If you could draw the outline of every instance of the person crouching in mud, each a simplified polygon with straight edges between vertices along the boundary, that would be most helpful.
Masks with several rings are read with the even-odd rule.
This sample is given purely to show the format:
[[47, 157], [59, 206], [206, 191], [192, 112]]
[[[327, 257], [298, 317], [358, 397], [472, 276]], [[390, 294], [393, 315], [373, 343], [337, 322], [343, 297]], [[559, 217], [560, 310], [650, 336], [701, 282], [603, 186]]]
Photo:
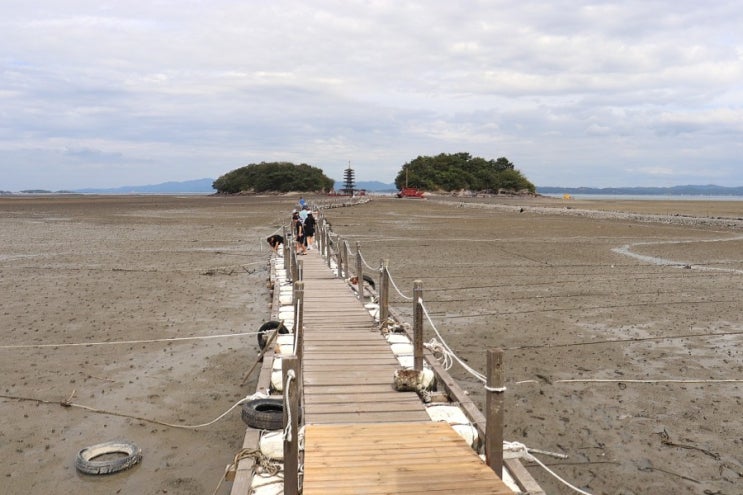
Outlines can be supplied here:
[[274, 252], [277, 252], [280, 245], [284, 244], [284, 240], [283, 236], [275, 234], [270, 236], [267, 239], [268, 244], [269, 244]]

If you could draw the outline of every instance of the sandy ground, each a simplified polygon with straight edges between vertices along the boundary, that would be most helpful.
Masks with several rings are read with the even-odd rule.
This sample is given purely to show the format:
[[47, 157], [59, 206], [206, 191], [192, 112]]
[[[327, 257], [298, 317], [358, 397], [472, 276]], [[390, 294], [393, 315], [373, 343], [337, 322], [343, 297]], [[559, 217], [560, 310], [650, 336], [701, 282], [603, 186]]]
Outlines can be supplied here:
[[[415, 279], [422, 279], [427, 309], [447, 342], [474, 367], [483, 371], [486, 347], [504, 347], [507, 379], [506, 437], [532, 447], [569, 454], [568, 460], [541, 458], [572, 483], [595, 494], [743, 494], [743, 428], [740, 421], [741, 383], [720, 381], [743, 378], [741, 291], [743, 272], [743, 202], [595, 202], [536, 199], [421, 201], [377, 198], [367, 205], [327, 211], [334, 230], [360, 246], [369, 264], [387, 257], [394, 280], [407, 296]], [[126, 415], [191, 426], [213, 420], [255, 387], [239, 383], [258, 353], [254, 335], [156, 342], [101, 344], [107, 342], [211, 336], [253, 332], [268, 315], [265, 239], [291, 209], [296, 197], [151, 197], [0, 198], [0, 289], [3, 295], [0, 317], [0, 451], [2, 455], [3, 493], [160, 493], [211, 494], [242, 441], [244, 427], [236, 410], [213, 426], [191, 430], [58, 405], [74, 392], [72, 402]], [[85, 446], [113, 439], [131, 439], [143, 449], [143, 462], [131, 470], [108, 476], [83, 476], [74, 469], [74, 454]], [[484, 399], [481, 386], [457, 367], [451, 371], [479, 404]], [[550, 494], [570, 493], [537, 467], [529, 469]], [[647, 217], [582, 214], [580, 210], [627, 211]], [[636, 383], [631, 380], [704, 380], [700, 383]], [[410, 304], [397, 295], [393, 305], [410, 315]], [[606, 379], [610, 382], [564, 382], [575, 379]], [[665, 223], [649, 216], [691, 221]], [[217, 493], [230, 491], [228, 482]]]

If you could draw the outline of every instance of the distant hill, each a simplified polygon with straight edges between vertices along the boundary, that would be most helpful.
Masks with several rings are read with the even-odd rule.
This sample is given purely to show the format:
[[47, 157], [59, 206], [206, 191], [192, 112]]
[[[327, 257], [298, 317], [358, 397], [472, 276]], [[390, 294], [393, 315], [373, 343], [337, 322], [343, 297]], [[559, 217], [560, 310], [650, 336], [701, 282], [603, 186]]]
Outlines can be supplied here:
[[581, 194], [588, 195], [592, 194], [613, 195], [682, 195], [693, 196], [697, 195], [704, 196], [743, 196], [743, 186], [739, 187], [729, 187], [713, 185], [680, 185], [682, 186], [662, 187], [633, 187], [611, 188], [569, 187], [555, 187], [547, 186], [537, 187], [537, 192], [543, 194]]
[[124, 186], [113, 188], [89, 188], [75, 190], [72, 192], [81, 193], [118, 194], [141, 193], [212, 193], [216, 191], [211, 187], [215, 179], [207, 178], [178, 182], [167, 182], [151, 185], [129, 186]]
[[[385, 183], [377, 181], [362, 181], [360, 182], [356, 182], [356, 189], [363, 189], [367, 191], [376, 192], [391, 192], [398, 191], [394, 183]], [[345, 187], [343, 182], [337, 181], [334, 186], [335, 190], [338, 191]]]

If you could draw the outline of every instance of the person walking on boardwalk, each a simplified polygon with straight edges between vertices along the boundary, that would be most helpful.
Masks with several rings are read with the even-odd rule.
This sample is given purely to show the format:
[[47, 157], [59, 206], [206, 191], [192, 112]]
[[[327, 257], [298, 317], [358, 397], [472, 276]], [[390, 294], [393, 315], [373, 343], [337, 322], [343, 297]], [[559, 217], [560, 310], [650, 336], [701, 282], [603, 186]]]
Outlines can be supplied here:
[[303, 225], [309, 213], [309, 206], [305, 205], [299, 212], [299, 217]]
[[295, 248], [297, 254], [306, 254], [307, 250], [305, 244], [304, 227], [302, 222], [298, 214], [292, 218], [293, 224], [294, 234]]
[[305, 245], [308, 247], [306, 248], [311, 250], [313, 248], [315, 231], [316, 227], [316, 221], [311, 211], [309, 211], [305, 220], [304, 221], [304, 227]]

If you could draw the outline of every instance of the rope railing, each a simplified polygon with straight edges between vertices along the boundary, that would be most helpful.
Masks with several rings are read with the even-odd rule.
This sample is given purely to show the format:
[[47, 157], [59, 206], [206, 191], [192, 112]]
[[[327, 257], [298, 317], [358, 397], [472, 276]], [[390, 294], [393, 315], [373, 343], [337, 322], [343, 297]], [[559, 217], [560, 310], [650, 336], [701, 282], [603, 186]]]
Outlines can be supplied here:
[[[433, 320], [422, 299], [422, 286], [420, 281], [416, 281], [413, 298], [403, 293], [393, 279], [387, 267], [385, 260], [379, 268], [372, 267], [364, 258], [358, 243], [356, 253], [351, 250], [347, 243], [338, 236], [336, 242], [340, 243], [337, 248], [337, 253], [344, 253], [338, 258], [347, 262], [349, 256], [357, 256], [357, 272], [361, 271], [362, 263], [367, 269], [380, 273], [382, 279], [391, 285], [400, 297], [407, 301], [414, 301], [414, 324], [416, 331], [414, 338], [414, 346], [426, 347], [439, 362], [444, 370], [449, 370], [455, 362], [475, 378], [482, 383], [489, 396], [499, 396], [497, 400], [502, 401], [502, 395], [506, 390], [502, 380], [502, 375], [498, 374], [498, 378], [496, 382], [490, 355], [497, 353], [502, 357], [502, 350], [491, 350], [488, 354], [488, 364], [489, 370], [487, 376], [473, 368], [461, 359], [446, 342]], [[566, 481], [529, 453], [530, 449], [523, 445], [515, 442], [507, 442], [502, 440], [502, 417], [494, 424], [500, 424], [500, 435], [495, 439], [486, 441], [496, 443], [499, 447], [487, 447], [484, 451], [494, 453], [496, 460], [487, 462], [497, 473], [501, 474], [503, 454], [503, 450], [519, 450], [522, 457], [537, 464], [542, 467], [559, 481], [571, 489], [582, 495], [591, 495]], [[427, 343], [422, 343], [422, 319], [420, 313], [424, 315], [436, 336]], [[502, 411], [502, 402], [496, 407], [493, 411]], [[415, 370], [421, 369], [417, 361], [421, 357], [416, 357]], [[383, 285], [382, 289], [387, 297], [388, 288]], [[490, 414], [501, 414], [488, 412], [488, 425], [491, 419]], [[326, 254], [331, 257], [330, 250]], [[339, 265], [339, 275], [342, 268]], [[502, 358], [498, 357], [498, 364]], [[420, 352], [416, 350], [416, 356]]]
[[425, 316], [431, 327], [439, 339], [444, 352], [452, 359], [458, 363], [468, 372], [479, 381], [486, 383], [488, 378], [483, 374], [468, 365], [458, 357], [445, 341], [431, 318], [427, 309], [423, 303], [423, 300], [419, 298], [417, 302], [421, 307]]
[[388, 278], [391, 284], [396, 291], [404, 300], [411, 301], [414, 299], [412, 298], [414, 297], [405, 295], [399, 288], [397, 285], [389, 272], [389, 270], [385, 269]]
[[24, 344], [4, 345], [0, 345], [0, 350], [5, 349], [10, 349], [53, 348], [99, 346], [110, 345], [126, 345], [152, 343], [173, 342], [199, 340], [217, 339], [246, 336], [254, 336], [263, 332], [243, 332], [231, 334], [208, 335], [202, 336], [180, 337], [165, 338], [116, 341], [85, 342], [67, 343]]
[[358, 253], [364, 265], [370, 270], [374, 272], [379, 272], [383, 269], [380, 267], [376, 267], [370, 266], [368, 262], [364, 259], [362, 252], [359, 249]]

